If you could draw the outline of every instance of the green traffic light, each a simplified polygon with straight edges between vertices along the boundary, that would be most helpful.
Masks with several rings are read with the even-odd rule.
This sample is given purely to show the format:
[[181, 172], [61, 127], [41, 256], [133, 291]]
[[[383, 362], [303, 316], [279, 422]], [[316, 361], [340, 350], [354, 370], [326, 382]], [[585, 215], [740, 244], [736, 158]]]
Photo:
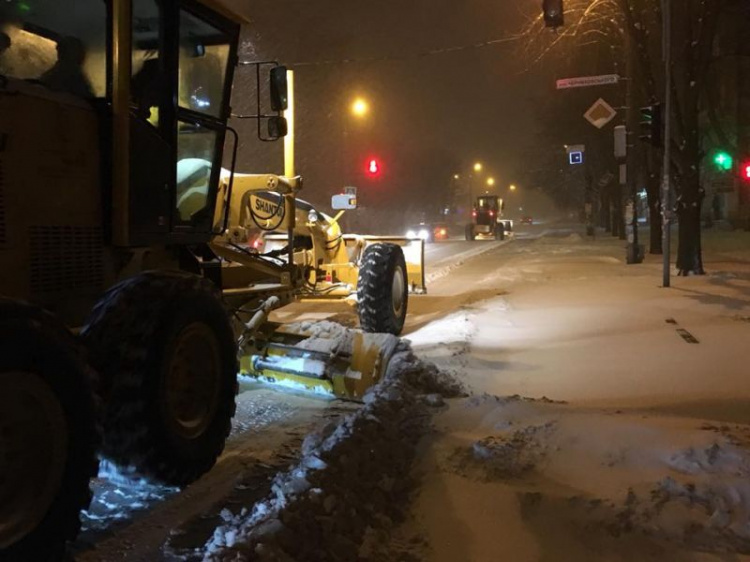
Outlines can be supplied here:
[[714, 162], [720, 171], [728, 171], [732, 169], [733, 165], [733, 160], [731, 156], [727, 153], [722, 151], [717, 153], [714, 157]]

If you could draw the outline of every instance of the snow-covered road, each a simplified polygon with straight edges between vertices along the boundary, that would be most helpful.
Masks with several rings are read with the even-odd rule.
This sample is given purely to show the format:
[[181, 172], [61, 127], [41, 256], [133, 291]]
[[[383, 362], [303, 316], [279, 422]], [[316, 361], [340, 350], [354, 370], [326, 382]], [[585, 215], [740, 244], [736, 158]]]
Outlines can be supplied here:
[[[474, 392], [471, 397], [450, 399], [434, 418], [434, 430], [422, 439], [408, 482], [418, 482], [403, 521], [394, 527], [390, 515], [364, 534], [380, 546], [359, 551], [362, 560], [486, 561], [675, 560], [750, 560], [750, 386], [747, 382], [747, 344], [750, 332], [750, 237], [742, 243], [723, 233], [707, 237], [706, 278], [675, 279], [673, 289], [660, 289], [660, 257], [638, 266], [625, 266], [622, 243], [609, 237], [585, 240], [573, 228], [522, 228], [513, 242], [443, 242], [426, 248], [429, 294], [411, 297], [406, 333], [417, 356], [452, 374]], [[248, 527], [253, 505], [272, 497], [272, 481], [298, 460], [304, 436], [360, 408], [246, 385], [242, 390], [235, 432], [217, 468], [184, 493], [102, 482], [76, 551], [79, 562], [201, 559], [207, 545], [224, 545]], [[351, 326], [357, 322], [351, 309], [308, 304], [289, 307], [279, 314], [281, 321], [333, 319]], [[340, 477], [348, 468], [332, 478], [339, 495], [358, 481]], [[310, 560], [350, 559], [325, 555], [325, 545]], [[361, 488], [354, 496], [371, 500]], [[221, 526], [218, 542], [211, 536]], [[343, 547], [337, 530], [336, 548]]]

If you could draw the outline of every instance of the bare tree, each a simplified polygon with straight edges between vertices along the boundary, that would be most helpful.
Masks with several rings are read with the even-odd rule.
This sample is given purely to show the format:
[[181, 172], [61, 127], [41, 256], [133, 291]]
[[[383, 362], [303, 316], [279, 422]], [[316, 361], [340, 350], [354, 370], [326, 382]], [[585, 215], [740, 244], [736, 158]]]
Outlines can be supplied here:
[[[699, 116], [704, 99], [704, 84], [708, 76], [711, 53], [724, 0], [681, 0], [674, 14], [673, 30], [675, 55], [672, 69], [673, 83], [673, 129], [671, 137], [665, 140], [673, 145], [672, 171], [677, 195], [676, 210], [679, 221], [679, 240], [677, 268], [680, 275], [704, 274], [701, 247], [701, 208], [705, 194], [701, 181], [700, 169], [705, 155], [702, 150], [702, 130]], [[659, 0], [572, 0], [565, 14], [570, 25], [555, 37], [542, 33], [541, 19], [531, 21], [525, 33], [524, 51], [531, 61], [539, 62], [556, 48], [565, 46], [580, 48], [593, 43], [623, 44], [628, 37], [638, 65], [632, 77], [639, 93], [638, 98], [647, 102], [664, 99], [664, 83], [661, 71], [661, 4]], [[652, 213], [658, 211], [656, 174], [653, 168], [648, 173], [647, 190]], [[626, 54], [620, 47], [614, 56]]]

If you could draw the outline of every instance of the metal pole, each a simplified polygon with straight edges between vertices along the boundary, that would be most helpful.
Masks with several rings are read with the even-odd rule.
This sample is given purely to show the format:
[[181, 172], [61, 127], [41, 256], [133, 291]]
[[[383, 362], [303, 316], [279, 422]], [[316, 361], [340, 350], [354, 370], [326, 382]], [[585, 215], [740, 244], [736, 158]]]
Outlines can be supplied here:
[[472, 174], [468, 174], [469, 183], [468, 181], [469, 201], [468, 211], [469, 215], [469, 221], [471, 222], [473, 217], [472, 216], [473, 204], [474, 206], [473, 188], [474, 178]]
[[670, 287], [671, 245], [671, 189], [670, 185], [671, 179], [671, 118], [672, 94], [671, 90], [672, 82], [671, 68], [672, 50], [672, 42], [671, 33], [672, 29], [671, 14], [671, 0], [662, 0], [663, 20], [663, 48], [665, 68], [665, 95], [664, 124], [665, 128], [664, 137], [664, 156], [661, 192], [662, 220], [663, 227], [662, 232], [663, 260], [663, 287]]
[[626, 227], [627, 251], [626, 260], [628, 264], [636, 264], [641, 263], [638, 232], [637, 189], [636, 159], [637, 153], [637, 132], [639, 124], [638, 113], [636, 107], [636, 91], [635, 84], [637, 72], [637, 66], [636, 55], [631, 35], [628, 29], [625, 40], [627, 76], [626, 91], [626, 116], [627, 144], [625, 190], [625, 206], [624, 210]]
[[295, 116], [294, 77], [294, 72], [291, 70], [287, 70], [288, 98], [288, 109], [284, 113], [288, 126], [288, 132], [284, 140], [284, 175], [289, 178], [296, 176], [295, 155]]

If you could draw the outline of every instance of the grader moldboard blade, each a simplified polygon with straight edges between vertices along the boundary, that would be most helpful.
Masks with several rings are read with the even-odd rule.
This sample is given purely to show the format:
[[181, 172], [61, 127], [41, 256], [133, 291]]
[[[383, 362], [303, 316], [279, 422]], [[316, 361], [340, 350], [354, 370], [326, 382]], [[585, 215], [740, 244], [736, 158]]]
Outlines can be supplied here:
[[242, 356], [240, 362], [241, 374], [282, 386], [306, 390], [348, 400], [361, 401], [366, 391], [380, 381], [384, 375], [398, 343], [398, 338], [389, 334], [371, 334], [342, 328], [321, 332], [314, 330], [315, 324], [312, 331], [306, 331], [288, 327], [276, 329], [255, 353], [248, 353]]

